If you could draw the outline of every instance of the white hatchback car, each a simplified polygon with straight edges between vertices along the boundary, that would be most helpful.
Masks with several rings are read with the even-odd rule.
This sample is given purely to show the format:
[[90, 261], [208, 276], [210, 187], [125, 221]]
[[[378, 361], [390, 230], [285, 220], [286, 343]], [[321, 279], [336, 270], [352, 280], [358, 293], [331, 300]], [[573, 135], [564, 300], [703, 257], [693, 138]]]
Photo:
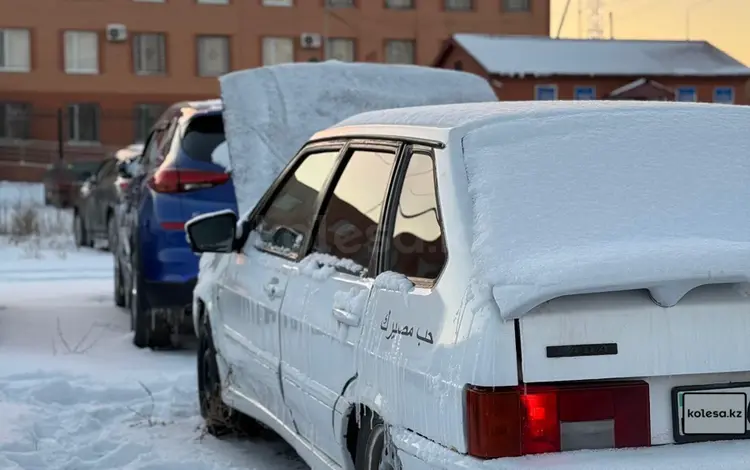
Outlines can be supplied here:
[[185, 227], [194, 250], [204, 253], [193, 309], [200, 342], [199, 376], [201, 407], [211, 433], [226, 431], [248, 416], [284, 436], [312, 468], [372, 470], [387, 468], [410, 470], [523, 468], [513, 457], [548, 453], [523, 460], [536, 468], [653, 468], [657, 461], [679, 468], [747, 468], [748, 443], [691, 452], [691, 446], [593, 452], [581, 449], [627, 448], [749, 437], [747, 412], [750, 389], [750, 183], [750, 108], [714, 105], [624, 102], [467, 103], [362, 113], [312, 137], [243, 221], [229, 210], [194, 218]]

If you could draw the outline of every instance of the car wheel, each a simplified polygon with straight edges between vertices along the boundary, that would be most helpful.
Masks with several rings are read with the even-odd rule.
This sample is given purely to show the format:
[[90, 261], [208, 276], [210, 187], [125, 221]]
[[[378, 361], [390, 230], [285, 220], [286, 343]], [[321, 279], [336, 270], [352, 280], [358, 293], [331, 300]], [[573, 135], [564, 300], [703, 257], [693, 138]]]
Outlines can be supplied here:
[[76, 247], [86, 247], [91, 246], [87, 236], [85, 227], [83, 219], [78, 212], [75, 212], [73, 222], [74, 239]]
[[108, 250], [113, 253], [114, 253], [117, 247], [117, 227], [114, 216], [110, 213], [107, 218], [107, 224], [108, 246]]
[[217, 361], [217, 353], [214, 346], [210, 325], [205, 319], [199, 331], [199, 345], [197, 355], [197, 369], [199, 402], [201, 415], [204, 419], [206, 433], [218, 437], [230, 434], [239, 434], [245, 436], [256, 436], [263, 430], [262, 426], [255, 420], [230, 407], [224, 403], [221, 396], [222, 382]]
[[135, 253], [131, 261], [132, 271], [130, 298], [131, 328], [134, 333], [133, 340], [133, 344], [139, 348], [165, 348], [171, 345], [169, 327], [160, 319], [152, 324], [151, 312], [146, 298], [143, 294], [143, 280], [140, 273], [139, 266], [135, 263], [139, 256]]
[[122, 280], [122, 274], [119, 262], [117, 257], [115, 255], [114, 260], [114, 301], [116, 306], [121, 307], [126, 307], [126, 295], [124, 286]]
[[401, 464], [387, 431], [387, 427], [380, 416], [367, 412], [361, 419], [361, 427], [358, 436], [355, 467], [355, 470], [401, 470]]

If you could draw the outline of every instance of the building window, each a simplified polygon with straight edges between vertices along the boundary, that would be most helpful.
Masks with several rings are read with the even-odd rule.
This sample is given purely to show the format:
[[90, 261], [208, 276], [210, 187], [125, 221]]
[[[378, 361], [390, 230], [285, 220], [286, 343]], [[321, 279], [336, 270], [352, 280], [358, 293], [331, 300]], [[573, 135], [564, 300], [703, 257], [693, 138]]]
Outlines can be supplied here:
[[414, 0], [386, 0], [386, 8], [391, 9], [414, 9]]
[[445, 10], [452, 11], [469, 11], [473, 10], [473, 0], [444, 0], [444, 6]]
[[266, 66], [294, 62], [294, 40], [290, 38], [267, 37], [263, 39], [263, 46], [262, 55], [263, 65]]
[[20, 139], [24, 140], [30, 138], [31, 116], [31, 105], [27, 103], [15, 102], [0, 102], [0, 138], [7, 139]]
[[713, 94], [713, 100], [715, 103], [730, 104], [734, 103], [734, 87], [715, 87]]
[[344, 62], [353, 62], [355, 57], [354, 48], [355, 50], [354, 41], [355, 40], [343, 38], [327, 38], [325, 46], [325, 54], [327, 59], [337, 60]]
[[537, 85], [535, 88], [535, 100], [541, 100], [539, 101], [550, 100], [557, 100], [558, 90], [556, 85]]
[[293, 0], [263, 0], [262, 3], [263, 6], [271, 6], [288, 7], [292, 7], [293, 5]]
[[415, 64], [415, 41], [411, 40], [389, 40], [386, 42], [385, 59], [385, 63], [398, 64]]
[[596, 88], [593, 86], [576, 86], [574, 92], [574, 96], [575, 100], [596, 100]]
[[326, 0], [326, 4], [325, 2], [326, 7], [338, 8], [339, 7], [354, 7], [355, 5], [355, 1], [353, 0]]
[[28, 29], [0, 29], [0, 72], [30, 72], [30, 34]]
[[133, 40], [133, 49], [135, 69], [135, 73], [139, 75], [160, 75], [166, 73], [166, 39], [164, 33], [142, 33], [140, 34], [135, 34]]
[[69, 141], [78, 142], [99, 142], [100, 114], [99, 105], [95, 103], [77, 103], [68, 105], [68, 137]]
[[65, 72], [69, 74], [95, 74], [99, 73], [98, 58], [98, 50], [99, 40], [97, 32], [87, 31], [67, 31], [64, 33], [65, 55]]
[[197, 36], [197, 43], [198, 73], [200, 77], [216, 77], [228, 73], [230, 68], [230, 49], [228, 36]]
[[167, 106], [162, 104], [136, 104], [134, 111], [134, 141], [138, 143], [144, 143], [146, 139], [149, 135], [152, 127], [167, 108]]
[[697, 91], [695, 87], [691, 86], [684, 86], [682, 87], [678, 87], [676, 93], [676, 101], [691, 102], [697, 102]]
[[530, 0], [503, 0], [502, 4], [504, 12], [530, 12], [531, 9]]

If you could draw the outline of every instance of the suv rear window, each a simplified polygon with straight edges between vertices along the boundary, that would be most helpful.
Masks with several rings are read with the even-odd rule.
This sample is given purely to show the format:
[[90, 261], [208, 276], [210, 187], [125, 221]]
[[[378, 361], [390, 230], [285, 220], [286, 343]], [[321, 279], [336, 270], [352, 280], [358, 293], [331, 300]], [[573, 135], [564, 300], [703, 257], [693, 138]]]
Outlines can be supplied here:
[[213, 115], [199, 116], [190, 120], [184, 133], [181, 144], [184, 152], [191, 158], [198, 161], [211, 162], [212, 153], [219, 145], [225, 141], [224, 125], [221, 113]]

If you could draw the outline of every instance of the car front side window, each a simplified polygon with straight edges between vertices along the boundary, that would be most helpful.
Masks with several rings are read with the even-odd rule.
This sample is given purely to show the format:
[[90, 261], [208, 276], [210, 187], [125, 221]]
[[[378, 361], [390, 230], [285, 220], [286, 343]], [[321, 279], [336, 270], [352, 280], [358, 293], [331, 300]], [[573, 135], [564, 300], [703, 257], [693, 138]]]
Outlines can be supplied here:
[[258, 220], [256, 230], [261, 237], [255, 247], [296, 260], [300, 249], [305, 243], [315, 221], [318, 196], [323, 189], [338, 159], [339, 149], [306, 154], [287, 180], [282, 183]]
[[313, 252], [333, 255], [338, 258], [354, 261], [360, 268], [369, 269], [373, 260], [373, 253], [393, 169], [396, 159], [395, 149], [353, 149], [321, 213], [317, 234], [312, 248]]

